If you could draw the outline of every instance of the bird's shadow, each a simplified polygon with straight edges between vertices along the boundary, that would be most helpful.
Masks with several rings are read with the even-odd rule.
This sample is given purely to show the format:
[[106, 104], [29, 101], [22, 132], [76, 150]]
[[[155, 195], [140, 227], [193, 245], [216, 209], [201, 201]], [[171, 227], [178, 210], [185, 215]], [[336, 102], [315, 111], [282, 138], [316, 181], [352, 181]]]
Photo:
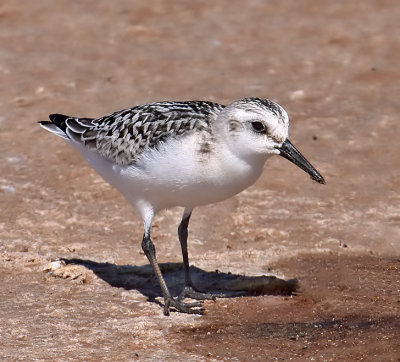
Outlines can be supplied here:
[[[290, 295], [296, 292], [298, 288], [298, 284], [297, 279], [284, 280], [273, 276], [260, 276], [254, 277], [225, 273], [218, 271], [209, 272], [191, 265], [190, 271], [193, 282], [196, 287], [203, 291], [210, 292], [223, 293], [225, 298], [231, 298], [239, 296], [264, 295]], [[148, 298], [148, 300], [159, 304], [156, 298], [162, 296], [161, 290], [156, 279], [150, 264], [141, 266], [123, 265], [118, 265], [110, 263], [101, 263], [89, 260], [75, 258], [69, 259], [62, 258], [66, 265], [80, 265], [93, 271], [94, 274], [112, 286], [122, 288], [129, 290], [135, 289]], [[178, 295], [181, 291], [183, 287], [183, 267], [182, 263], [160, 263], [159, 265], [165, 280], [170, 290], [172, 295]]]

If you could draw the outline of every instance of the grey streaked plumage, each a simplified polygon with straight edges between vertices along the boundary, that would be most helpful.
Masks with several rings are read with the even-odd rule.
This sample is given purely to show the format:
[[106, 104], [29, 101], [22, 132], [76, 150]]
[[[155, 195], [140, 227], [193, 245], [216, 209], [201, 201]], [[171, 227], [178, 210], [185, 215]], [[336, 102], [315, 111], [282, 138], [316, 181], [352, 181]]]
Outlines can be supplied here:
[[120, 111], [98, 119], [78, 118], [70, 117], [65, 119], [66, 133], [71, 138], [98, 152], [103, 156], [121, 165], [133, 164], [146, 148], [154, 147], [169, 137], [178, 137], [191, 130], [202, 131], [210, 131], [210, 121], [225, 107], [220, 104], [204, 101], [188, 101], [186, 102], [159, 102], [143, 105]]
[[245, 106], [247, 105], [254, 106], [252, 105], [257, 105], [267, 109], [273, 113], [279, 118], [282, 118], [283, 116], [282, 110], [280, 106], [276, 103], [268, 99], [262, 98], [253, 97], [249, 98], [245, 98], [238, 101], [235, 103], [240, 104]]

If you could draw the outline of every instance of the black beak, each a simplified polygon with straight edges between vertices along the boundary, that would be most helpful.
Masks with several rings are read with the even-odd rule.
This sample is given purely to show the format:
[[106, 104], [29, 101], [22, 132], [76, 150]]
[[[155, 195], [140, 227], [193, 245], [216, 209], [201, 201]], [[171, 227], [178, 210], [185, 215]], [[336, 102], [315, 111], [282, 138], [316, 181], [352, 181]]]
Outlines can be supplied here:
[[305, 158], [292, 144], [287, 138], [281, 146], [276, 148], [280, 151], [281, 156], [287, 159], [302, 169], [310, 175], [311, 179], [321, 184], [325, 184], [325, 181], [321, 174], [308, 162]]

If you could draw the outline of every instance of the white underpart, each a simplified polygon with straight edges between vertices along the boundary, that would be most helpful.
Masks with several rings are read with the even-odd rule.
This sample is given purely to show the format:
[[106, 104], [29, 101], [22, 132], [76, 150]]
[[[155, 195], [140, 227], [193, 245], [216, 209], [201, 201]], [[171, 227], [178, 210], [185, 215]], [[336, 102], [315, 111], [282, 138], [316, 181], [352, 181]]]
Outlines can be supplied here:
[[236, 156], [223, 144], [211, 144], [211, 153], [203, 155], [198, 152], [202, 142], [193, 134], [177, 139], [170, 139], [159, 147], [146, 152], [136, 165], [120, 166], [89, 150], [84, 146], [72, 141], [68, 141], [104, 179], [120, 191], [141, 215], [146, 223], [145, 219], [160, 210], [176, 206], [191, 208], [224, 200], [242, 191], [254, 183], [261, 175], [266, 157], [258, 158], [251, 163]]

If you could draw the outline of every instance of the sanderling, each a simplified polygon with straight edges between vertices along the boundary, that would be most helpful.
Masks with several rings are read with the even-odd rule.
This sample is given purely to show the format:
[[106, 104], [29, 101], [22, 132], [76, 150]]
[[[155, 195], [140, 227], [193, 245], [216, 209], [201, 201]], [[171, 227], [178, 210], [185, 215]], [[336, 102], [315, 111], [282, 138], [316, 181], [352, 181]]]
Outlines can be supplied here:
[[[265, 162], [271, 155], [281, 155], [307, 172], [313, 180], [323, 184], [325, 180], [288, 140], [289, 118], [286, 111], [275, 102], [261, 98], [244, 98], [227, 106], [206, 101], [166, 102], [157, 102], [126, 109], [98, 119], [72, 117], [56, 114], [49, 115], [50, 121], [40, 122], [42, 127], [68, 141], [103, 178], [120, 191], [142, 217], [144, 225], [142, 248], [154, 270], [164, 296], [164, 314], [169, 315], [170, 307], [185, 313], [202, 313], [201, 302], [186, 303], [182, 300], [187, 297], [200, 300], [212, 298], [220, 294], [202, 293], [194, 287], [190, 275], [187, 247], [188, 223], [194, 207], [224, 200], [246, 189], [260, 177]], [[175, 206], [184, 207], [183, 217], [178, 228], [178, 234], [183, 256], [184, 274], [184, 289], [178, 297], [172, 296], [164, 280], [156, 259], [155, 248], [150, 238], [150, 231], [154, 216], [158, 211]]]

